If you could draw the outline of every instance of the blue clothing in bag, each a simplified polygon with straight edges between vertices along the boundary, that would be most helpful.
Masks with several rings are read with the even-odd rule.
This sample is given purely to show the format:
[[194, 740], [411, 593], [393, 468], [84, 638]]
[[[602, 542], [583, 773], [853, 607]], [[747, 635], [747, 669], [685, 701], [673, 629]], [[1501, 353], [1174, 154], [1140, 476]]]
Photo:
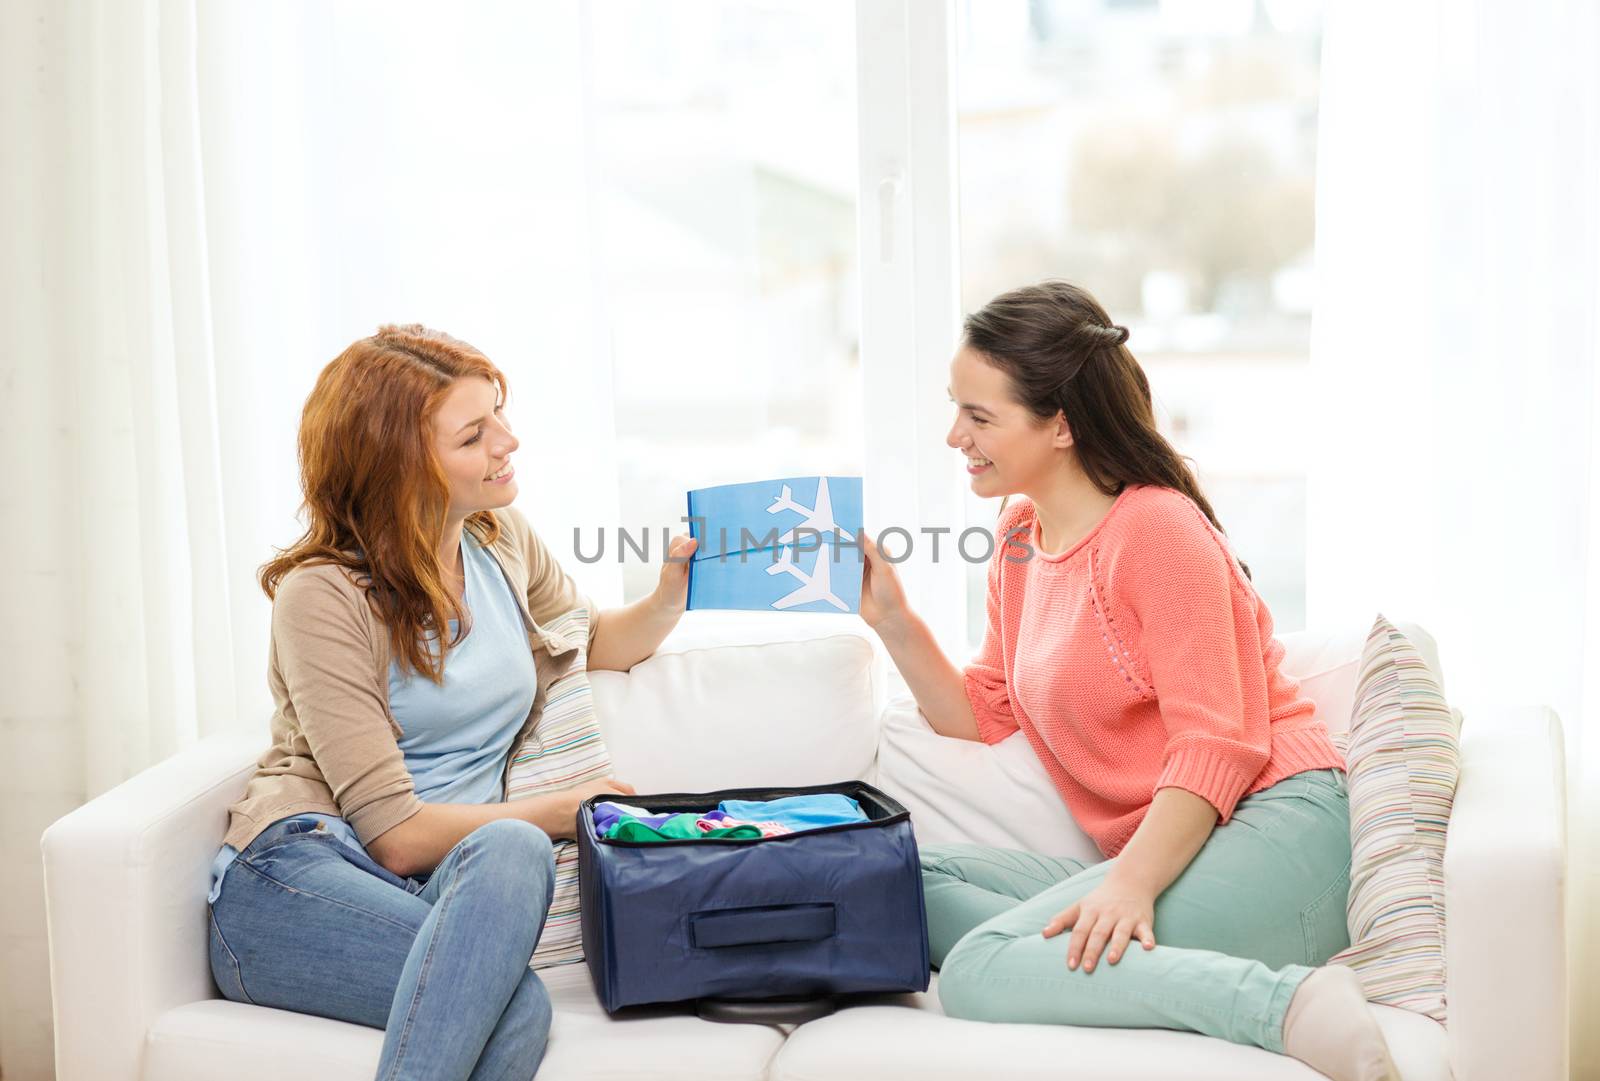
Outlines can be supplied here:
[[[702, 812], [709, 817], [727, 817], [737, 823], [778, 823], [793, 832], [868, 820], [856, 800], [836, 793], [825, 793], [820, 795], [789, 797], [771, 801], [722, 801], [715, 810]], [[595, 837], [608, 837], [626, 814], [641, 823], [658, 829], [675, 814], [652, 815], [642, 808], [610, 801], [594, 804], [593, 812]]]
[[815, 795], [787, 797], [769, 801], [723, 800], [718, 807], [733, 819], [752, 822], [776, 822], [795, 831], [810, 830], [826, 826], [868, 820], [857, 801], [838, 793], [829, 792]]

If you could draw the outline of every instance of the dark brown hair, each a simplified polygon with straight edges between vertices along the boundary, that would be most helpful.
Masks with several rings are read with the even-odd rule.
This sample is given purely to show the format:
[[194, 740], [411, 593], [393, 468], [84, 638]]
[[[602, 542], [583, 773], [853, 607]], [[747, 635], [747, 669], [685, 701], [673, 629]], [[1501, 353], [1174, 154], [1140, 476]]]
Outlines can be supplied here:
[[1116, 325], [1089, 292], [1064, 281], [1052, 280], [1002, 293], [963, 321], [965, 342], [1008, 376], [1016, 400], [1042, 421], [1062, 413], [1071, 432], [1077, 460], [1092, 484], [1106, 495], [1118, 495], [1128, 483], [1172, 487], [1190, 498], [1220, 532], [1224, 532], [1191, 467], [1157, 429], [1148, 379], [1126, 344], [1128, 329]]
[[[389, 632], [391, 651], [402, 672], [415, 671], [442, 685], [445, 654], [454, 641], [435, 651], [423, 637], [442, 639], [448, 619], [458, 619], [457, 641], [467, 628], [467, 615], [451, 595], [438, 553], [449, 508], [449, 483], [433, 451], [432, 419], [457, 379], [482, 377], [496, 386], [502, 402], [508, 392], [504, 375], [477, 349], [444, 333], [413, 324], [381, 327], [376, 335], [356, 341], [324, 368], [304, 406], [298, 439], [300, 471], [308, 525], [304, 536], [259, 569], [259, 584], [272, 599], [284, 575], [304, 564], [332, 564], [349, 569], [365, 589], [368, 603]], [[499, 536], [499, 524], [489, 511], [470, 514], [464, 523], [485, 545]]]

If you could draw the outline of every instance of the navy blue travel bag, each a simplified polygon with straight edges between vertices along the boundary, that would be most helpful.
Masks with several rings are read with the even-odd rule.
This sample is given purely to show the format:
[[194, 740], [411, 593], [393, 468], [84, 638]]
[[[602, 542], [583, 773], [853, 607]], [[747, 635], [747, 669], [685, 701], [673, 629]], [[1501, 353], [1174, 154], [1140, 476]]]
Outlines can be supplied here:
[[[580, 806], [578, 816], [581, 922], [585, 956], [600, 1003], [610, 1012], [626, 1006], [705, 999], [730, 1000], [782, 999], [851, 993], [923, 991], [929, 984], [928, 944], [917, 847], [907, 809], [877, 789], [858, 780], [814, 787], [743, 789], [703, 793], [591, 797]], [[596, 838], [593, 805], [610, 798], [660, 814], [710, 811], [723, 800], [765, 801], [821, 793], [840, 793], [857, 800], [868, 820], [764, 838], [631, 842]]]

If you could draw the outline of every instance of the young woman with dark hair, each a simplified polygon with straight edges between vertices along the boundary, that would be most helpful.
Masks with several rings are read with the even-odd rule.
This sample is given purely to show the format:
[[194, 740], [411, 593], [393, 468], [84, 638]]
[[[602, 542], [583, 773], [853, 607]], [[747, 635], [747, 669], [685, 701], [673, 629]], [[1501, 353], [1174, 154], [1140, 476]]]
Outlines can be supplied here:
[[1071, 812], [1107, 858], [1098, 864], [974, 846], [927, 846], [922, 853], [932, 955], [945, 1012], [968, 1019], [1192, 1030], [1292, 1055], [1338, 1081], [1397, 1081], [1398, 1075], [1352, 970], [1324, 963], [1348, 943], [1345, 918], [1351, 852], [1344, 762], [1310, 701], [1280, 669], [1283, 653], [1271, 620], [1189, 467], [1156, 428], [1148, 380], [1125, 343], [1128, 335], [1087, 292], [1064, 282], [1050, 281], [1004, 294], [967, 319], [949, 382], [957, 413], [946, 442], [964, 455], [976, 494], [1005, 497], [988, 574], [987, 632], [978, 656], [963, 670], [946, 659], [908, 604], [894, 570], [869, 541], [860, 613], [882, 638], [932, 727], [946, 736], [996, 743], [1022, 730]]

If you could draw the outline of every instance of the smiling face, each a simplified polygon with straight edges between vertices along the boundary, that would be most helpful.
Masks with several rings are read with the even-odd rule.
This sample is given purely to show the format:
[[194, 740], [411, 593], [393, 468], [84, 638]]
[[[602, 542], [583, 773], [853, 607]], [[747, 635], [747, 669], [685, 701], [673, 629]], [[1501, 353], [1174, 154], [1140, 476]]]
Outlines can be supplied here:
[[496, 384], [487, 379], [467, 377], [455, 381], [433, 419], [434, 451], [450, 485], [450, 517], [459, 519], [476, 512], [510, 505], [518, 491], [509, 457], [520, 445], [504, 415]]
[[1072, 445], [1070, 430], [1061, 414], [1042, 422], [1015, 398], [1010, 377], [987, 360], [983, 354], [964, 344], [951, 362], [949, 393], [958, 410], [946, 442], [965, 456], [973, 493], [985, 498], [1021, 494], [1031, 495], [1044, 490], [1066, 463], [1064, 451]]

